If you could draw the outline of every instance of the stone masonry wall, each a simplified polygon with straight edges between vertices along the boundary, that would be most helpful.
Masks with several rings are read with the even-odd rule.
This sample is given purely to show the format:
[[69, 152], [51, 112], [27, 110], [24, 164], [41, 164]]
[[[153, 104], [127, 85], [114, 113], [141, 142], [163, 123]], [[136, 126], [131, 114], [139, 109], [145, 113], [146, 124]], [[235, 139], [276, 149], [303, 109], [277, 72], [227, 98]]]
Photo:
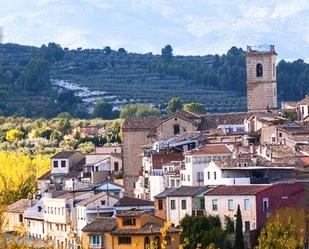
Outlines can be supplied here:
[[[247, 101], [248, 111], [266, 111], [267, 107], [272, 108], [277, 108], [277, 94], [276, 71], [276, 54], [272, 53], [261, 52], [261, 53], [256, 52], [254, 53], [247, 53], [246, 59], [247, 71]], [[263, 67], [263, 77], [256, 77], [256, 66], [260, 63]]]

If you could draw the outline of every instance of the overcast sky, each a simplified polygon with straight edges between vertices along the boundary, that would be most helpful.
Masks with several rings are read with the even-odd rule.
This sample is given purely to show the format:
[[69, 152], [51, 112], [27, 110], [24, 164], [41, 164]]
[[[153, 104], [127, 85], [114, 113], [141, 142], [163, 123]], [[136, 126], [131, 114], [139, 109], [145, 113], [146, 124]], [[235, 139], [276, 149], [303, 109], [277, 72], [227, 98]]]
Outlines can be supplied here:
[[281, 58], [309, 58], [309, 0], [174, 0], [0, 0], [0, 25], [3, 30], [3, 41], [39, 46], [50, 41], [54, 41], [65, 47], [102, 48], [110, 45], [114, 50], [123, 47], [132, 52], [148, 52], [159, 53], [162, 47], [167, 44], [171, 44], [175, 54], [194, 55], [217, 54], [225, 53], [232, 45], [244, 48], [248, 45], [267, 44], [275, 44]]

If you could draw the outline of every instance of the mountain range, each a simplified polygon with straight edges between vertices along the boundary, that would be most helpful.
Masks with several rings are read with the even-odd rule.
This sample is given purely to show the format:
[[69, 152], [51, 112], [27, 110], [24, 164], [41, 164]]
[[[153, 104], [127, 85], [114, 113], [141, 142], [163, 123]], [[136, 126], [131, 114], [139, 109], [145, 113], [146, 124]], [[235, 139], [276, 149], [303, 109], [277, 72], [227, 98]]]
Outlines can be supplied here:
[[160, 53], [161, 48], [170, 43], [174, 50], [174, 54], [190, 55], [221, 54], [227, 51], [231, 46], [235, 46], [244, 48], [248, 45], [267, 44], [275, 44], [280, 58], [291, 59], [300, 58], [305, 59], [309, 58], [309, 6], [309, 2], [305, 0], [254, 0], [250, 1], [242, 0], [229, 1], [225, 0], [156, 0], [150, 1], [142, 0], [14, 0], [9, 1], [0, 0], [0, 26], [3, 30], [3, 42], [8, 42], [40, 46], [53, 40], [64, 47], [75, 48], [79, 47], [88, 48], [102, 48], [110, 45], [114, 50], [123, 47], [130, 51], [145, 53], [149, 52]]

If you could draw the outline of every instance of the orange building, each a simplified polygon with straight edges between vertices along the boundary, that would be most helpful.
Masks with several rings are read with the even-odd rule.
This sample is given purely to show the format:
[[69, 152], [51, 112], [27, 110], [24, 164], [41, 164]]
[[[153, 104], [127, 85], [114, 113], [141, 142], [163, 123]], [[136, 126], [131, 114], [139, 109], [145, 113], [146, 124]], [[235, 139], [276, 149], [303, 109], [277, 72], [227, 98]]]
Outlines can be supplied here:
[[[126, 211], [116, 215], [116, 218], [98, 218], [94, 221], [86, 225], [82, 230], [83, 231], [82, 238], [82, 244], [84, 249], [100, 248], [101, 249], [124, 249], [128, 248], [143, 249], [147, 248], [148, 245], [153, 242], [159, 247], [156, 248], [161, 248], [161, 244], [163, 240], [160, 230], [163, 226], [165, 221], [162, 219], [153, 215], [148, 214], [144, 211]], [[169, 227], [167, 234], [166, 239], [168, 249], [178, 249], [180, 242], [179, 230], [173, 227]]]

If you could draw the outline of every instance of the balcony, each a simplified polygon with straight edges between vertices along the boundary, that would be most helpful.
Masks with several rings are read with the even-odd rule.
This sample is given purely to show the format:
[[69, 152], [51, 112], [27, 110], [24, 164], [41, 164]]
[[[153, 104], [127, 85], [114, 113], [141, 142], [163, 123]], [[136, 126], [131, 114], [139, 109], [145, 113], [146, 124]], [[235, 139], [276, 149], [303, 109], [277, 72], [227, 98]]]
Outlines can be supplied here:
[[196, 210], [192, 210], [192, 216], [206, 216], [206, 210], [202, 209], [198, 209]]

